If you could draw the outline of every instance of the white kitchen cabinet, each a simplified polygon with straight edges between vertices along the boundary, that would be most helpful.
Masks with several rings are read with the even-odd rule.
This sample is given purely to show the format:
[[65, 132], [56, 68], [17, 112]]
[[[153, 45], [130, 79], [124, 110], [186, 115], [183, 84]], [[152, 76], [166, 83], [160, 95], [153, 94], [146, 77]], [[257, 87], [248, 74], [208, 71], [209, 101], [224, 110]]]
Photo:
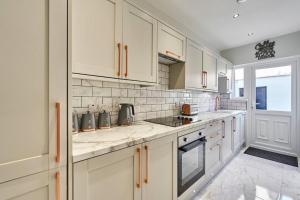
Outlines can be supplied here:
[[176, 200], [177, 198], [177, 160], [177, 138], [175, 134], [170, 136], [148, 142], [142, 145], [143, 151], [143, 161], [142, 168], [143, 173], [142, 200]]
[[205, 51], [204, 50], [203, 57], [203, 88], [209, 90], [216, 91], [218, 90], [217, 79], [217, 57], [212, 54]]
[[125, 1], [119, 0], [74, 0], [72, 4], [72, 64], [74, 77], [89, 78], [89, 79], [112, 78], [108, 80], [125, 80], [154, 83], [157, 83], [157, 21], [149, 15], [138, 8]]
[[173, 200], [177, 199], [177, 184], [176, 180], [177, 174], [177, 139], [176, 135], [172, 135], [135, 146], [79, 162], [74, 164], [73, 175], [74, 189], [73, 187], [74, 200], [95, 200], [100, 198], [107, 200], [114, 200], [118, 199], [127, 200], [150, 200], [154, 199], [159, 200]]
[[60, 200], [67, 200], [67, 183], [66, 168], [64, 167], [59, 170], [54, 169], [54, 170], [42, 172], [36, 174], [13, 180], [0, 184], [0, 195], [1, 193], [0, 199], [3, 200]]
[[124, 2], [123, 17], [123, 59], [122, 78], [133, 80], [151, 82], [157, 82], [157, 67], [158, 63], [157, 56], [157, 21], [149, 15], [137, 8], [126, 2]]
[[[0, 63], [1, 67], [0, 80], [1, 101], [0, 108], [1, 113], [0, 118], [1, 123], [0, 158], [0, 183], [5, 182], [9, 183], [10, 180], [15, 179], [45, 171], [66, 165], [67, 159], [67, 59], [67, 0], [28, 0], [24, 1], [12, 0], [2, 0], [0, 3], [0, 27], [6, 27], [1, 29], [0, 45]], [[6, 185], [2, 185], [2, 189], [6, 188]]]
[[158, 51], [159, 53], [176, 59], [181, 61], [185, 61], [185, 59], [186, 37], [173, 29], [161, 23], [158, 23]]
[[245, 141], [245, 125], [244, 120], [245, 122], [245, 116], [242, 114], [240, 114], [233, 117], [233, 148], [234, 152], [238, 151], [244, 143]]
[[187, 51], [185, 68], [186, 70], [186, 76], [185, 81], [186, 79], [186, 88], [192, 88], [201, 89], [202, 87], [202, 77], [203, 51], [200, 46], [190, 40], [188, 40], [187, 45]]
[[228, 92], [232, 92], [233, 90], [233, 81], [232, 77], [233, 69], [233, 64], [229, 63], [227, 63], [227, 70], [226, 74], [228, 81]]
[[220, 121], [213, 123], [207, 125], [206, 136], [207, 141], [206, 145], [205, 160], [205, 170], [208, 177], [212, 177], [220, 168], [222, 163], [221, 151], [222, 153], [222, 125]]
[[183, 63], [174, 64], [169, 67], [169, 89], [202, 89], [202, 73], [203, 55], [203, 51], [201, 47], [196, 43], [191, 40], [187, 39], [187, 49], [186, 60], [185, 64]]
[[72, 61], [73, 73], [116, 78], [120, 76], [122, 45], [122, 0], [73, 0], [71, 5], [72, 9]]
[[141, 172], [141, 145], [139, 145], [101, 156], [82, 161], [74, 164], [73, 169], [73, 190], [73, 200], [97, 200], [100, 198], [107, 200], [114, 200], [118, 199], [127, 200], [141, 200], [141, 194], [142, 181]]
[[226, 76], [227, 70], [227, 63], [224, 59], [220, 58], [218, 58], [217, 61], [217, 74], [222, 76]]
[[227, 117], [229, 118], [225, 118], [222, 123], [223, 123], [223, 133], [222, 150], [222, 159], [225, 164], [229, 159], [230, 159], [233, 154], [232, 141], [232, 135], [233, 133], [232, 128], [233, 118], [231, 117]]

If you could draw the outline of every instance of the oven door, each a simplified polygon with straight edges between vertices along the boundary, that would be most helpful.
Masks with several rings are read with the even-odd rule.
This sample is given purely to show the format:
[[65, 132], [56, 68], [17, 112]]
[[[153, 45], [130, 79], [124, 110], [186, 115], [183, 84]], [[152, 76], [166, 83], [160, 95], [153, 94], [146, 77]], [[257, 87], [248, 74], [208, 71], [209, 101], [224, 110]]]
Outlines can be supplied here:
[[204, 136], [198, 140], [195, 141], [182, 147], [178, 148], [178, 197], [184, 192], [194, 183], [200, 179], [205, 173], [205, 144], [206, 140]]

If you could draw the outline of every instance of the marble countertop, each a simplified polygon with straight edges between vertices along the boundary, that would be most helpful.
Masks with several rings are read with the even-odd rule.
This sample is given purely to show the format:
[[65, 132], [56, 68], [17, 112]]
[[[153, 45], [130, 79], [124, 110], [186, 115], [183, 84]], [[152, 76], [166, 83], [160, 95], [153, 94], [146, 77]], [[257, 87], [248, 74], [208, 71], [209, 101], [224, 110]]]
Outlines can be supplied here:
[[172, 134], [176, 134], [181, 131], [182, 131], [212, 122], [213, 121], [223, 119], [230, 116], [236, 115], [241, 113], [245, 113], [245, 111], [232, 110], [220, 110], [216, 112], [201, 112], [198, 117], [201, 121], [186, 125], [178, 127], [171, 127], [142, 121], [134, 123], [132, 126], [120, 126], [114, 127], [110, 129], [103, 129], [92, 132], [74, 134], [72, 138], [73, 142], [73, 162], [77, 162], [108, 153], [128, 147], [136, 145]]

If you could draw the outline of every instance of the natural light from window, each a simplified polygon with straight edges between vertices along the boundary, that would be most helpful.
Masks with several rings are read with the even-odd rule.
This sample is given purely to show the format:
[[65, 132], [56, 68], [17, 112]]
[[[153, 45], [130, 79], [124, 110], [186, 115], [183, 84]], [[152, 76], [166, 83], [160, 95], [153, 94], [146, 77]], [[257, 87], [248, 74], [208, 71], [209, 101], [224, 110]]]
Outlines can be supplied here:
[[234, 92], [235, 97], [244, 97], [244, 68], [237, 68], [239, 69], [235, 69], [234, 71], [235, 83], [234, 81], [235, 89], [235, 94]]

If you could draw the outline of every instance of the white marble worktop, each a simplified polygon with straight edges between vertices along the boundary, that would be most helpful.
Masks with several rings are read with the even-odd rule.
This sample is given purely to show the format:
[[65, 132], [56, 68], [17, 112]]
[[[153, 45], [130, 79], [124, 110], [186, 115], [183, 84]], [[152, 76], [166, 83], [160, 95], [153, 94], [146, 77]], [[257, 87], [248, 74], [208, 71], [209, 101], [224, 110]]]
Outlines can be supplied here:
[[92, 132], [73, 134], [73, 162], [77, 162], [108, 153], [138, 144], [149, 141], [166, 136], [172, 134], [176, 134], [181, 131], [191, 128], [206, 124], [213, 121], [223, 119], [230, 116], [236, 115], [241, 113], [245, 113], [245, 111], [237, 111], [239, 110], [229, 111], [222, 110], [215, 112], [201, 112], [198, 117], [201, 121], [186, 125], [178, 127], [172, 127], [146, 122], [144, 121], [136, 122], [131, 126], [118, 126], [108, 129], [103, 129]]

